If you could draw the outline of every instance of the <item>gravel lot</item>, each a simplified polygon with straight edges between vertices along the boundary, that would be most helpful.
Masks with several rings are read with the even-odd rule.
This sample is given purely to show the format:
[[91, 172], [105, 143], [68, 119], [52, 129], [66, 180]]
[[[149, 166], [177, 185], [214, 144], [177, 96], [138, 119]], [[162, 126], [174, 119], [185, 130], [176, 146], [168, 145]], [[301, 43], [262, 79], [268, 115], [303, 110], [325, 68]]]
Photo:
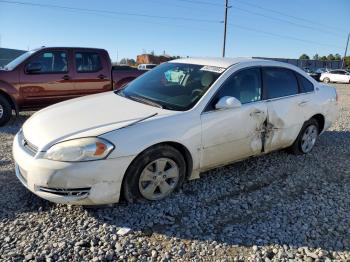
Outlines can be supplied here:
[[[25, 189], [15, 177], [11, 149], [13, 137], [30, 113], [22, 113], [19, 118], [6, 127], [0, 128], [0, 261], [20, 261], [24, 260], [49, 261], [76, 261], [80, 260], [105, 261], [123, 260], [138, 261], [188, 261], [192, 260], [247, 261], [285, 261], [290, 260], [309, 261], [350, 260], [350, 89], [350, 85], [336, 85], [342, 106], [341, 115], [337, 123], [322, 136], [311, 154], [304, 156], [294, 156], [282, 151], [251, 159], [205, 173], [201, 179], [185, 183], [183, 190], [160, 202], [137, 204], [119, 204], [112, 207], [88, 208], [52, 204], [35, 196]], [[121, 232], [119, 228], [130, 228], [129, 233]]]

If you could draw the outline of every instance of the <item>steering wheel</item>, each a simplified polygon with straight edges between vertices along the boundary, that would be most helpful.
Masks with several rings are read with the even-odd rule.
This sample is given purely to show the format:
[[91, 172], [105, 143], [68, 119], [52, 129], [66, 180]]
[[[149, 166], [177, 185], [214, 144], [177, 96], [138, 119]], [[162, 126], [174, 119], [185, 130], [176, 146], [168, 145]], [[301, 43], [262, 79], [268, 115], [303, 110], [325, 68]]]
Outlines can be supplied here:
[[[192, 91], [191, 96], [196, 96], [200, 95], [203, 91], [202, 89], [195, 89], [193, 90]], [[196, 94], [197, 93], [199, 94]]]

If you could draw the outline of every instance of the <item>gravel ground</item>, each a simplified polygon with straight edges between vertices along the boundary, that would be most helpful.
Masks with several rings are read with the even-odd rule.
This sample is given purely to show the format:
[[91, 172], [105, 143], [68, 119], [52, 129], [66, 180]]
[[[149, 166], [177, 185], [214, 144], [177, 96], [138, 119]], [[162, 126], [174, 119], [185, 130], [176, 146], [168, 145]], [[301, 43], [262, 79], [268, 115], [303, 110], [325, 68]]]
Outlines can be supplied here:
[[281, 151], [213, 170], [202, 175], [201, 179], [187, 182], [181, 191], [162, 201], [139, 204], [117, 204], [112, 207], [88, 208], [52, 204], [37, 197], [26, 190], [15, 177], [11, 149], [13, 136], [31, 113], [22, 113], [19, 118], [6, 127], [0, 128], [0, 261], [78, 261], [82, 260], [101, 261], [127, 260], [134, 261], [241, 261], [311, 261], [350, 260], [350, 85], [336, 85], [340, 97], [341, 115], [337, 123], [321, 137], [311, 154], [303, 156], [294, 156]]

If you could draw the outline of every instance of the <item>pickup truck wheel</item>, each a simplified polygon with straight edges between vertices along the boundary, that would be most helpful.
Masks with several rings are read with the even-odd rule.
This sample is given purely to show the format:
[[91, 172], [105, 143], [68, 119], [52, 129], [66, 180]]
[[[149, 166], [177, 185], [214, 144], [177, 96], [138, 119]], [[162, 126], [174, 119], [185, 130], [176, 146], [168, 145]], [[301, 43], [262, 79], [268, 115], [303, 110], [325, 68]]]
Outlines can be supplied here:
[[123, 184], [123, 193], [124, 197], [128, 202], [132, 202], [140, 200], [160, 200], [166, 197], [179, 188], [180, 188], [184, 180], [186, 172], [186, 163], [181, 153], [171, 146], [165, 145], [158, 145], [146, 150], [137, 157], [131, 164], [126, 173]]
[[306, 154], [310, 152], [313, 148], [316, 143], [319, 133], [319, 125], [316, 119], [312, 118], [311, 119], [305, 122], [297, 138], [291, 147], [290, 146], [290, 151], [294, 154], [298, 155], [302, 154]]
[[0, 126], [4, 126], [10, 119], [12, 115], [12, 109], [10, 104], [8, 100], [4, 97], [0, 95]]

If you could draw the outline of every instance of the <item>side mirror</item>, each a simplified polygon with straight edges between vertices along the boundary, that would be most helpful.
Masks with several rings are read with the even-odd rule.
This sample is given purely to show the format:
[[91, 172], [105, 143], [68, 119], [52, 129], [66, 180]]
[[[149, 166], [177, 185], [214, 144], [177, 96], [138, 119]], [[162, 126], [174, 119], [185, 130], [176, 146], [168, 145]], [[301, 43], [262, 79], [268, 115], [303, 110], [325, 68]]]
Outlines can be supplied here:
[[26, 73], [32, 74], [35, 73], [39, 73], [42, 69], [42, 67], [40, 63], [33, 62], [35, 63], [28, 63], [25, 68]]
[[215, 106], [215, 108], [221, 110], [225, 109], [229, 109], [238, 108], [242, 106], [241, 102], [237, 99], [238, 98], [227, 96], [225, 96], [221, 98], [220, 99]]

